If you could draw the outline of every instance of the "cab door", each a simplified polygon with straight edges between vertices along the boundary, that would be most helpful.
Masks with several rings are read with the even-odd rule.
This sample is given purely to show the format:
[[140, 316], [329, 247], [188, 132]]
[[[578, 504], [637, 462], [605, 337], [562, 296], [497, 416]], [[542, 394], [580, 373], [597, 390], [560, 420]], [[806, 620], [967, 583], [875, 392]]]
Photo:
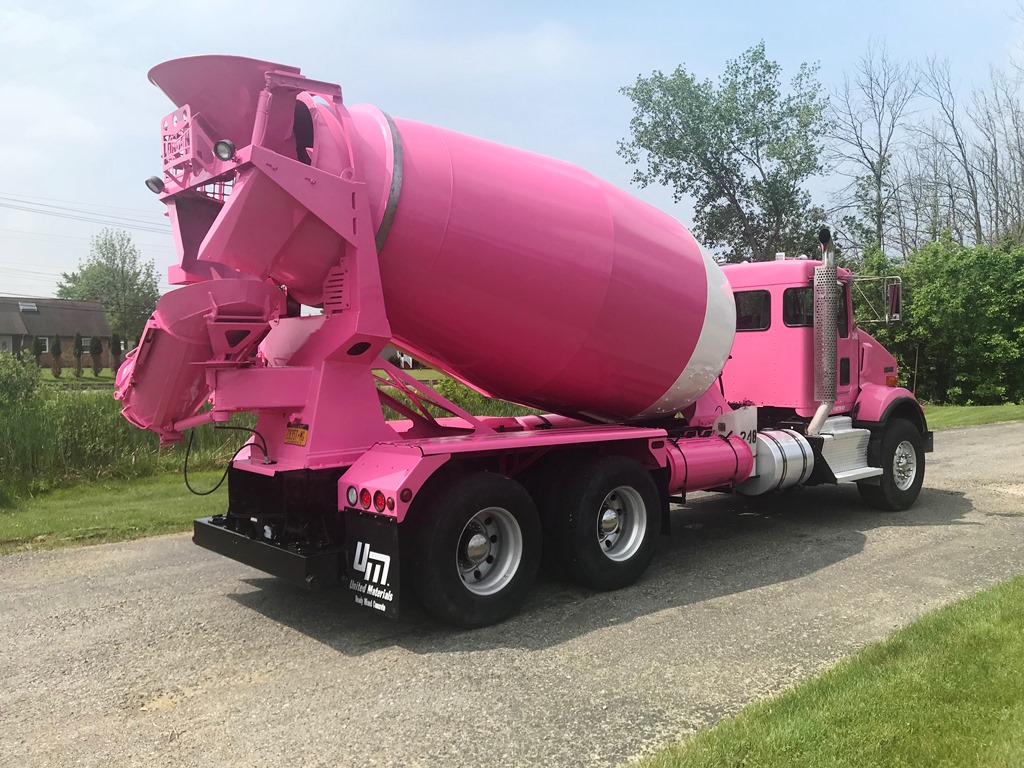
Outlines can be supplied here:
[[858, 333], [852, 322], [852, 307], [849, 281], [840, 281], [841, 293], [837, 323], [837, 388], [836, 411], [849, 412], [855, 403], [859, 389], [859, 346]]

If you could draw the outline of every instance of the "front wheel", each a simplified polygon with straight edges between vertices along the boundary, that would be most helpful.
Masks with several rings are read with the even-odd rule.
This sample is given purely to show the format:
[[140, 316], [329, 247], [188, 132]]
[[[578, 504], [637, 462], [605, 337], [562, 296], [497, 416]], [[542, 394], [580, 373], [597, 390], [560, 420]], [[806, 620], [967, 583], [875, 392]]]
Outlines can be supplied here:
[[648, 567], [653, 557], [660, 526], [659, 494], [650, 473], [636, 461], [622, 456], [604, 456], [582, 463], [565, 482], [558, 510], [556, 549], [550, 556], [560, 562], [566, 575], [580, 584], [602, 590], [614, 590], [633, 584]]
[[436, 492], [416, 514], [420, 516], [418, 541], [413, 567], [416, 593], [428, 611], [444, 621], [467, 628], [481, 627], [499, 622], [518, 612], [537, 571], [540, 560], [542, 537], [538, 511], [531, 497], [520, 484], [504, 476], [488, 472], [477, 472], [456, 479]]
[[886, 511], [898, 511], [908, 509], [916, 501], [922, 486], [925, 468], [925, 458], [922, 435], [910, 421], [896, 418], [889, 421], [882, 436], [879, 453], [880, 465], [883, 471], [877, 486], [864, 482], [858, 483], [858, 489], [863, 500], [874, 508]]

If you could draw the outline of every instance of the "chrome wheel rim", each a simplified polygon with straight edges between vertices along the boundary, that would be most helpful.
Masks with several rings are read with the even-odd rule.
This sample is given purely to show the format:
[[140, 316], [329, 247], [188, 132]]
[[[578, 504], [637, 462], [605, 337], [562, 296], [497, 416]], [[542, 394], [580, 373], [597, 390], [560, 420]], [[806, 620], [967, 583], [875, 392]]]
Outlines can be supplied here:
[[647, 523], [646, 508], [642, 497], [636, 489], [629, 486], [621, 486], [610, 491], [602, 501], [597, 518], [596, 530], [599, 547], [603, 554], [612, 561], [620, 562], [628, 560], [635, 555], [640, 548], [646, 532]]
[[482, 596], [492, 595], [502, 590], [517, 572], [523, 553], [523, 535], [517, 520], [507, 509], [496, 507], [490, 507], [475, 514], [464, 527], [459, 539], [456, 557], [456, 565], [459, 575], [467, 589], [474, 594]]
[[893, 477], [896, 487], [901, 491], [906, 491], [913, 485], [917, 472], [916, 452], [913, 445], [908, 441], [902, 441], [895, 450], [893, 460]]

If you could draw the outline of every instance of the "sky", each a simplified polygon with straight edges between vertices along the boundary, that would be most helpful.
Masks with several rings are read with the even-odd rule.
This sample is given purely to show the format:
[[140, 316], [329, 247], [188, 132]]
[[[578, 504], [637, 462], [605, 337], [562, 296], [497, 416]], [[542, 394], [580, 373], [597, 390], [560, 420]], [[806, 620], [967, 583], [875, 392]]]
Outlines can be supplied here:
[[991, 67], [1004, 68], [1024, 59], [1024, 13], [1018, 0], [897, 0], [754, 2], [536, 2], [494, 3], [450, 0], [369, 2], [338, 0], [96, 1], [0, 0], [0, 295], [53, 296], [60, 277], [88, 257], [91, 239], [106, 226], [124, 226], [166, 283], [166, 268], [177, 260], [162, 204], [142, 183], [160, 170], [159, 121], [174, 105], [146, 79], [149, 68], [166, 59], [208, 53], [243, 55], [300, 67], [307, 77], [341, 84], [346, 104], [372, 103], [392, 115], [426, 122], [574, 162], [690, 225], [693, 206], [663, 187], [635, 188], [631, 170], [617, 153], [617, 142], [628, 136], [632, 105], [619, 89], [656, 70], [668, 73], [680, 66], [700, 77], [716, 79], [728, 61], [762, 40], [788, 81], [802, 62], [818, 62], [823, 86], [836, 87], [873, 40], [884, 42], [893, 55], [920, 62], [930, 56], [949, 60], [955, 81], [965, 92], [986, 80]]

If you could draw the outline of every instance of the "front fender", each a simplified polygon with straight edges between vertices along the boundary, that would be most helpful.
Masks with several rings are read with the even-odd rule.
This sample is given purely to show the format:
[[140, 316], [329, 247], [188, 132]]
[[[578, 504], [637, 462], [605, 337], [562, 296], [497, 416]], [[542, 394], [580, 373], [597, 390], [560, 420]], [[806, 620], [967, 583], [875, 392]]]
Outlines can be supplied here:
[[891, 418], [903, 418], [914, 424], [922, 434], [926, 452], [932, 452], [932, 434], [928, 429], [923, 409], [910, 391], [901, 387], [891, 387], [867, 383], [862, 388], [853, 410], [854, 426], [869, 429], [876, 433], [881, 433]]

